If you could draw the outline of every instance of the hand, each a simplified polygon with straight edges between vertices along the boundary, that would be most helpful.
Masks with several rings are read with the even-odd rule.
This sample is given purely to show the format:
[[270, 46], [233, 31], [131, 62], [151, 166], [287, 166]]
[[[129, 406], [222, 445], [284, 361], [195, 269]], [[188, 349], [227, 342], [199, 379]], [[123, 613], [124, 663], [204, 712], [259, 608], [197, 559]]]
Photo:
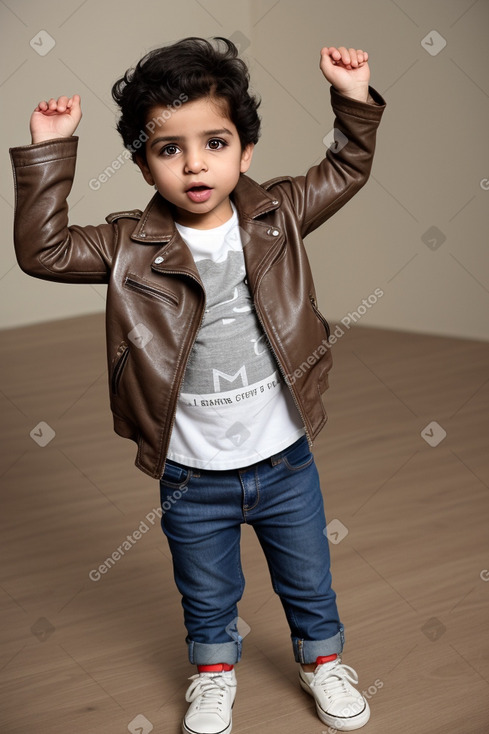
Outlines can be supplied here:
[[41, 101], [32, 113], [30, 121], [30, 128], [32, 139], [32, 143], [37, 143], [58, 138], [71, 137], [78, 126], [82, 116], [80, 103], [81, 99], [77, 94], [69, 98], [65, 96], [59, 97], [58, 100], [51, 98], [49, 102]]
[[370, 71], [368, 64], [368, 53], [359, 49], [340, 47], [325, 47], [321, 50], [320, 69], [325, 77], [339, 92], [364, 102], [367, 102]]

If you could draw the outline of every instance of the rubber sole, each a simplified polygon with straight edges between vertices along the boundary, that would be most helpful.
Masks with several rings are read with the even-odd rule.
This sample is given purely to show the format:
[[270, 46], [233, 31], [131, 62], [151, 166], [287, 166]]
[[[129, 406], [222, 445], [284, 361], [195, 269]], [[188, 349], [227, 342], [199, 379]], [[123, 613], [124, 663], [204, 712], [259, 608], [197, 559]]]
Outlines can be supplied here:
[[[316, 708], [319, 719], [324, 723], [333, 729], [340, 731], [354, 731], [366, 725], [370, 718], [370, 709], [367, 702], [365, 700], [365, 707], [363, 711], [348, 720], [329, 715], [322, 709], [316, 701]], [[309, 695], [315, 698], [314, 694], [309, 685], [299, 676], [300, 685]]]
[[[202, 734], [193, 729], [188, 729], [185, 724], [184, 722], [182, 725], [182, 730], [183, 734]], [[231, 734], [232, 728], [232, 720], [231, 720], [228, 727], [224, 728], [220, 732], [216, 732], [216, 734]]]
[[[189, 729], [186, 725], [184, 720], [182, 724], [182, 730], [183, 734], [203, 734], [193, 729]], [[214, 734], [231, 734], [232, 730], [232, 712], [230, 721], [228, 726]], [[231, 710], [234, 706], [234, 701], [233, 701], [231, 708]]]

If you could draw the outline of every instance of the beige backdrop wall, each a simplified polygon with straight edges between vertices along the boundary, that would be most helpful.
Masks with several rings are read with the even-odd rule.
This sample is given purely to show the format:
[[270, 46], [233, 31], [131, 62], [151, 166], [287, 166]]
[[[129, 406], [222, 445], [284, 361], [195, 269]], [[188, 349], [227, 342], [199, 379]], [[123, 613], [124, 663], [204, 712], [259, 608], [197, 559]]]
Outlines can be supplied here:
[[[182, 0], [178, 3], [116, 0], [45, 0], [6, 0], [0, 4], [0, 20], [2, 31], [0, 87], [3, 102], [1, 199], [2, 241], [0, 264], [0, 329], [104, 310], [105, 288], [54, 284], [26, 277], [16, 265], [11, 238], [14, 195], [7, 147], [29, 143], [28, 120], [39, 99], [80, 92], [83, 107], [76, 181], [70, 198], [72, 224], [99, 223], [111, 211], [145, 206], [152, 193], [130, 161], [96, 191], [89, 184], [123, 151], [115, 127], [116, 111], [110, 97], [111, 84], [147, 50], [188, 35], [232, 37], [251, 67], [254, 88], [262, 97], [263, 133], [249, 174], [260, 181], [283, 173], [300, 175], [325, 154], [323, 139], [333, 126], [328, 86], [318, 69], [319, 49], [324, 45], [351, 45], [369, 50], [373, 84], [389, 102], [381, 127], [373, 172], [367, 187], [307, 241], [322, 310], [332, 322], [350, 317], [364, 325], [489, 340], [489, 272], [487, 216], [489, 197], [489, 164], [487, 137], [489, 86], [487, 82], [489, 10], [488, 0], [343, 0], [339, 3], [328, 0], [250, 0]], [[385, 294], [358, 319], [353, 312], [379, 287]]]

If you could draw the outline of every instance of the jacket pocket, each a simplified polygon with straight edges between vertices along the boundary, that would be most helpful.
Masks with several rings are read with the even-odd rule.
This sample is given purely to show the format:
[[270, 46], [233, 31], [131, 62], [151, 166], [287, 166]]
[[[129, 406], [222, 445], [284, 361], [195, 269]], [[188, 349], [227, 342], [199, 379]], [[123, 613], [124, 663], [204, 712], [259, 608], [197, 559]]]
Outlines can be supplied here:
[[118, 395], [120, 381], [129, 355], [129, 346], [124, 340], [119, 347], [116, 355], [113, 361], [113, 365], [111, 379], [111, 390], [113, 395]]
[[325, 329], [328, 340], [330, 335], [330, 328], [329, 324], [325, 318], [318, 309], [315, 297], [311, 294], [309, 294], [310, 301], [314, 312], [323, 325]]
[[158, 288], [153, 284], [151, 284], [135, 275], [130, 273], [126, 277], [124, 281], [124, 286], [144, 296], [174, 305], [178, 305], [178, 298], [171, 292], [160, 287]]

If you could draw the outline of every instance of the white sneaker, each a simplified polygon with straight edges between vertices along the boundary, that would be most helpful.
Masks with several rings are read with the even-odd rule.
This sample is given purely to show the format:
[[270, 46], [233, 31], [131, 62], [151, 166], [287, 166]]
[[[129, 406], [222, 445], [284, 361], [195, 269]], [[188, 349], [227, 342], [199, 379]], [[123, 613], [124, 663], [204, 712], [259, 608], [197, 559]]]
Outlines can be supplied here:
[[299, 675], [302, 688], [315, 698], [317, 712], [321, 721], [334, 729], [341, 731], [350, 731], [360, 728], [366, 724], [370, 717], [370, 710], [365, 697], [350, 684], [358, 684], [358, 677], [354, 669], [341, 663], [339, 655], [334, 661], [321, 664], [317, 666], [314, 672], [306, 672], [300, 667]]
[[183, 720], [183, 734], [229, 734], [232, 730], [232, 709], [236, 693], [237, 682], [234, 669], [233, 670], [214, 673], [199, 673], [191, 677], [192, 682], [186, 693], [186, 700], [191, 704]]

